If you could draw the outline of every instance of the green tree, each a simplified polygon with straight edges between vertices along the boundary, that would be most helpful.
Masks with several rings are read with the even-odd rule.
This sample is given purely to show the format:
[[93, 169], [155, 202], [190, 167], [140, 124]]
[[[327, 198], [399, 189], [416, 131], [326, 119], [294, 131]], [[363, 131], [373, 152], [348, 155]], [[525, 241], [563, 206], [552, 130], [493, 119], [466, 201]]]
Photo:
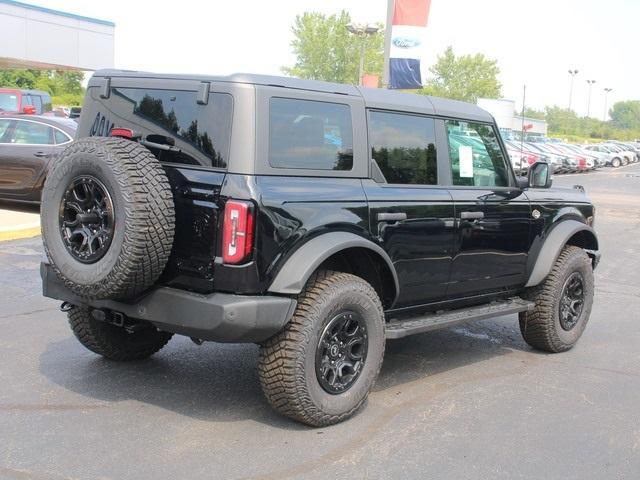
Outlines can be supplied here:
[[[349, 13], [343, 10], [337, 15], [327, 15], [315, 12], [307, 12], [297, 16], [292, 31], [295, 37], [291, 44], [296, 57], [296, 63], [291, 67], [283, 67], [282, 71], [287, 75], [307, 79], [311, 79], [342, 83], [358, 84], [358, 78], [360, 51], [362, 39], [351, 34], [347, 31], [346, 27], [351, 21]], [[381, 24], [380, 29], [377, 33], [366, 38], [366, 44], [364, 72], [373, 74], [381, 75], [383, 68], [383, 55], [384, 35]]]
[[54, 70], [10, 69], [8, 70], [0, 70], [0, 86], [7, 87], [12, 87], [24, 89], [36, 89], [46, 91], [53, 97], [53, 104], [75, 105], [79, 105], [83, 102], [84, 90], [82, 83], [84, 76], [83, 72]]
[[[525, 108], [524, 116], [528, 118], [544, 120], [545, 118], [545, 111], [541, 110], [537, 110], [532, 108]], [[521, 115], [522, 112], [515, 112], [516, 115]]]
[[623, 129], [636, 130], [640, 130], [640, 100], [630, 100], [628, 101], [624, 101], [616, 102], [610, 110], [610, 114], [612, 122], [616, 127]]
[[438, 56], [437, 61], [430, 69], [432, 77], [427, 82], [424, 88], [415, 93], [419, 93], [449, 98], [475, 103], [478, 98], [499, 98], [501, 94], [501, 85], [497, 77], [500, 71], [496, 60], [490, 59], [481, 54], [456, 56], [450, 45], [442, 55]]

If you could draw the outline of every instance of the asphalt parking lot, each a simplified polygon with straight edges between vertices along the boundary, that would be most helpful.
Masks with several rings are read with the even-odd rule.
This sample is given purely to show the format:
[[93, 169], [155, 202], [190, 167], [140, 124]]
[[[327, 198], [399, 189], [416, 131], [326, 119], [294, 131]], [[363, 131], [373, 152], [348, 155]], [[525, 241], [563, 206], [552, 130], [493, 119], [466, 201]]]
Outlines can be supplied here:
[[0, 243], [0, 478], [17, 479], [259, 479], [310, 478], [565, 479], [636, 479], [640, 474], [640, 300], [640, 163], [619, 169], [556, 177], [555, 185], [583, 184], [597, 207], [596, 224], [604, 257], [596, 273], [596, 297], [590, 323], [579, 345], [568, 353], [552, 355], [532, 351], [521, 338], [514, 315], [389, 342], [382, 372], [365, 410], [351, 420], [331, 428], [311, 429], [278, 416], [268, 406], [261, 393], [255, 368], [258, 347], [246, 345], [195, 344], [179, 336], [151, 360], [126, 364], [112, 363], [90, 353], [74, 340], [57, 302], [41, 297], [38, 267], [42, 254], [40, 238]]

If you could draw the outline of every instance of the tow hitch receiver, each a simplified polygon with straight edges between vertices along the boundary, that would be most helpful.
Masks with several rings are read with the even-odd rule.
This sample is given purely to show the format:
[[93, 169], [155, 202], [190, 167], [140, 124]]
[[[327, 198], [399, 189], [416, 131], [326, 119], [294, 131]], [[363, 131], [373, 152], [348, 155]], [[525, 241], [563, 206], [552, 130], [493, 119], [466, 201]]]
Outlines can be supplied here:
[[129, 333], [133, 333], [150, 327], [150, 324], [146, 322], [128, 318], [126, 315], [120, 312], [104, 309], [95, 309], [91, 309], [91, 314], [94, 319], [100, 321], [122, 328]]

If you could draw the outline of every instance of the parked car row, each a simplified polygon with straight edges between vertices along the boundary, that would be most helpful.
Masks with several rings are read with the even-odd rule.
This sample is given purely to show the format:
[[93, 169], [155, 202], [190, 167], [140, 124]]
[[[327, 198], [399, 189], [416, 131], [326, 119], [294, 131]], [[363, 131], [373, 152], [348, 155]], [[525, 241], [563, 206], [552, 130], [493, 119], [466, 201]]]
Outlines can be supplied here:
[[606, 166], [610, 166], [615, 168], [640, 161], [640, 143], [632, 142], [610, 141], [598, 144], [582, 145], [566, 143], [548, 142], [520, 142], [506, 139], [505, 144], [515, 171], [525, 175], [529, 167], [539, 161], [544, 161], [553, 166], [555, 174], [585, 172]]

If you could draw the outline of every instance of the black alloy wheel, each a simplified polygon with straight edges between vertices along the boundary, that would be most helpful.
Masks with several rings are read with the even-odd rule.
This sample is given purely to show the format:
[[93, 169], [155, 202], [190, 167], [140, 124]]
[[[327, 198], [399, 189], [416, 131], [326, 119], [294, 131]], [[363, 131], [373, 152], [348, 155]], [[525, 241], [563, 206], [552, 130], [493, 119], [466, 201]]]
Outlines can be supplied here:
[[367, 332], [364, 320], [359, 314], [353, 311], [344, 311], [335, 316], [326, 326], [318, 342], [316, 353], [316, 376], [323, 389], [330, 394], [339, 394], [348, 390], [356, 381], [365, 364], [368, 346]]
[[569, 331], [573, 329], [579, 321], [584, 303], [584, 282], [580, 272], [573, 272], [567, 279], [564, 284], [559, 304], [560, 324], [564, 330]]
[[96, 178], [90, 175], [82, 175], [73, 179], [63, 194], [59, 211], [60, 230], [63, 243], [69, 253], [78, 261], [87, 264], [95, 263], [105, 255], [114, 236], [115, 224], [113, 203], [106, 186]]

